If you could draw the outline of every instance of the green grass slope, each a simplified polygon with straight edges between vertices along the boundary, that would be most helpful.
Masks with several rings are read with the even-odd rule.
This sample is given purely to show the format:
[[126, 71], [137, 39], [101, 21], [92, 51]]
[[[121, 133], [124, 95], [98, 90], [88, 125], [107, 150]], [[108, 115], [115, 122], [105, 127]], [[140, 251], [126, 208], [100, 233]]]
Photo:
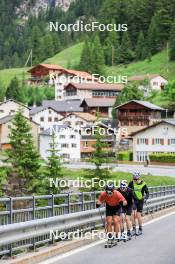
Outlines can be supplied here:
[[72, 67], [74, 67], [79, 64], [80, 60], [80, 58], [83, 46], [83, 42], [76, 44], [68, 48], [67, 48], [54, 56], [53, 57], [46, 60], [45, 59], [45, 63], [55, 64], [59, 64], [60, 66], [67, 67], [68, 64], [70, 64], [72, 69]]
[[126, 66], [124, 65], [120, 65], [112, 67], [107, 67], [107, 74], [110, 75], [121, 75], [128, 76], [144, 74], [151, 73], [157, 73], [162, 75], [167, 78], [171, 81], [171, 80], [175, 79], [175, 61], [171, 62], [169, 61], [167, 64], [167, 55], [166, 51], [162, 51], [152, 57], [150, 62], [147, 60], [136, 62], [130, 63], [130, 64]]
[[[134, 62], [128, 65], [119, 65], [111, 67], [106, 67], [106, 71], [107, 75], [118, 75], [129, 76], [150, 73], [158, 73], [166, 77], [170, 81], [175, 79], [175, 61], [167, 63], [167, 56], [166, 51], [163, 51], [153, 56], [149, 63], [148, 60], [136, 62]], [[81, 54], [83, 46], [83, 41], [70, 47], [60, 52], [54, 56], [44, 61], [44, 63], [57, 64], [61, 66], [66, 67], [70, 65], [72, 69], [79, 64]], [[26, 71], [27, 73], [28, 68], [17, 68], [15, 69], [10, 69], [0, 70], [0, 81], [7, 87], [11, 79], [15, 76], [19, 77], [21, 80], [24, 72], [27, 77]]]

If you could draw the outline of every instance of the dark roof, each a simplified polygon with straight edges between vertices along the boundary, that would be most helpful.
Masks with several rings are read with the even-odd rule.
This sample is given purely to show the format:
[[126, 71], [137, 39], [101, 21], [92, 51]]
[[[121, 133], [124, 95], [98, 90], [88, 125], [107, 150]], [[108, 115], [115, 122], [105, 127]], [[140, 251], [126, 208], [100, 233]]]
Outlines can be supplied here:
[[81, 101], [81, 100], [76, 99], [78, 100], [66, 100], [62, 101], [48, 100], [44, 100], [43, 103], [43, 107], [50, 107], [56, 111], [59, 112], [83, 112], [83, 108], [80, 107]]
[[112, 107], [114, 104], [116, 99], [102, 98], [91, 98], [89, 99], [84, 99], [81, 104], [80, 106], [84, 105], [82, 104], [85, 103], [90, 107]]
[[153, 124], [153, 125], [146, 127], [136, 131], [136, 132], [131, 133], [130, 136], [133, 136], [141, 132], [145, 131], [149, 129], [157, 126], [158, 125], [165, 123], [165, 124], [169, 124], [173, 126], [175, 126], [175, 119], [165, 119], [163, 120], [162, 120]]
[[64, 89], [68, 88], [67, 87], [71, 85], [77, 89], [94, 90], [104, 90], [121, 91], [124, 87], [124, 85], [122, 84], [116, 84], [100, 83], [96, 82], [90, 83], [91, 82], [87, 83], [87, 82], [85, 83], [70, 83], [67, 85], [66, 85]]
[[141, 105], [146, 107], [147, 108], [154, 110], [165, 111], [165, 109], [151, 103], [146, 101], [136, 100], [132, 100], [128, 102], [127, 102], [116, 107], [115, 108], [117, 109], [132, 102], [134, 102]]

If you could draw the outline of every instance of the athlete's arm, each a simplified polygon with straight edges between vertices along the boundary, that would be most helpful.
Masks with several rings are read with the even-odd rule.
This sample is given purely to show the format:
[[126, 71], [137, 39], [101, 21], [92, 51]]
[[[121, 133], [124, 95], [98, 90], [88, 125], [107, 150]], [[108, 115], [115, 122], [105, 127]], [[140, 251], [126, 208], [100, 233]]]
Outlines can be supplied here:
[[144, 196], [144, 200], [145, 198], [147, 200], [149, 197], [149, 190], [146, 184], [143, 188], [143, 194], [145, 194]]
[[103, 204], [101, 203], [105, 202], [104, 195], [102, 192], [99, 197], [97, 202], [96, 203], [96, 208], [98, 208]]
[[119, 192], [117, 191], [119, 201], [120, 205], [126, 206], [127, 204], [127, 202], [123, 195]]

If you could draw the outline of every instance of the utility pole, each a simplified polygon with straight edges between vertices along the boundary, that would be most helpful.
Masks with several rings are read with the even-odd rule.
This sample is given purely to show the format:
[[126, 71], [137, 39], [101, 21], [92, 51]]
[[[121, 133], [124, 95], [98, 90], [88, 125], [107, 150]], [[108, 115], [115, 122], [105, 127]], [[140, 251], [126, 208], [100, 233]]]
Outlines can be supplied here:
[[112, 47], [112, 66], [114, 66], [114, 46], [112, 45], [111, 49]]
[[166, 56], [167, 55], [166, 57], [167, 63], [166, 62], [167, 66], [167, 73], [169, 73], [169, 44], [167, 40], [167, 50], [166, 48], [167, 52]]
[[31, 49], [30, 53], [27, 59], [24, 67], [25, 67], [29, 64], [28, 63], [30, 59], [30, 67], [34, 66], [33, 65], [33, 50]]

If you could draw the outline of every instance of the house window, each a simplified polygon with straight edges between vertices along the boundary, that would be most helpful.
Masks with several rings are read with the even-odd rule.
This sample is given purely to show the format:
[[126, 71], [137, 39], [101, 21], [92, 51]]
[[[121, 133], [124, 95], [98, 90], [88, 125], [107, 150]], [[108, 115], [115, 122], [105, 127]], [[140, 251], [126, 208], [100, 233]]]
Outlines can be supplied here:
[[3, 111], [1, 108], [0, 113], [4, 113], [4, 109]]
[[76, 148], [77, 146], [77, 145], [73, 143], [71, 146], [73, 147], [71, 148]]
[[137, 144], [146, 145], [148, 145], [149, 141], [147, 138], [138, 138], [137, 140]]
[[8, 125], [8, 128], [11, 129], [11, 125]]
[[168, 145], [175, 145], [175, 138], [170, 138], [172, 139], [168, 139]]
[[65, 144], [61, 144], [61, 148], [68, 148], [69, 146], [69, 144], [63, 143]]
[[52, 117], [48, 117], [48, 122], [52, 122]]
[[158, 86], [158, 82], [153, 82], [154, 87], [155, 86]]
[[162, 138], [153, 138], [152, 141], [152, 145], [164, 145], [164, 139]]
[[60, 135], [60, 139], [65, 139], [67, 137], [64, 135]]
[[76, 136], [74, 135], [70, 135], [71, 140], [72, 139], [76, 138]]
[[15, 113], [15, 110], [10, 110], [10, 113]]
[[62, 158], [69, 159], [70, 159], [70, 154], [62, 154]]
[[40, 121], [43, 122], [44, 122], [44, 117], [40, 117]]
[[52, 112], [52, 110], [49, 110], [49, 114], [53, 113]]
[[54, 119], [55, 122], [58, 122], [58, 118], [56, 116]]

